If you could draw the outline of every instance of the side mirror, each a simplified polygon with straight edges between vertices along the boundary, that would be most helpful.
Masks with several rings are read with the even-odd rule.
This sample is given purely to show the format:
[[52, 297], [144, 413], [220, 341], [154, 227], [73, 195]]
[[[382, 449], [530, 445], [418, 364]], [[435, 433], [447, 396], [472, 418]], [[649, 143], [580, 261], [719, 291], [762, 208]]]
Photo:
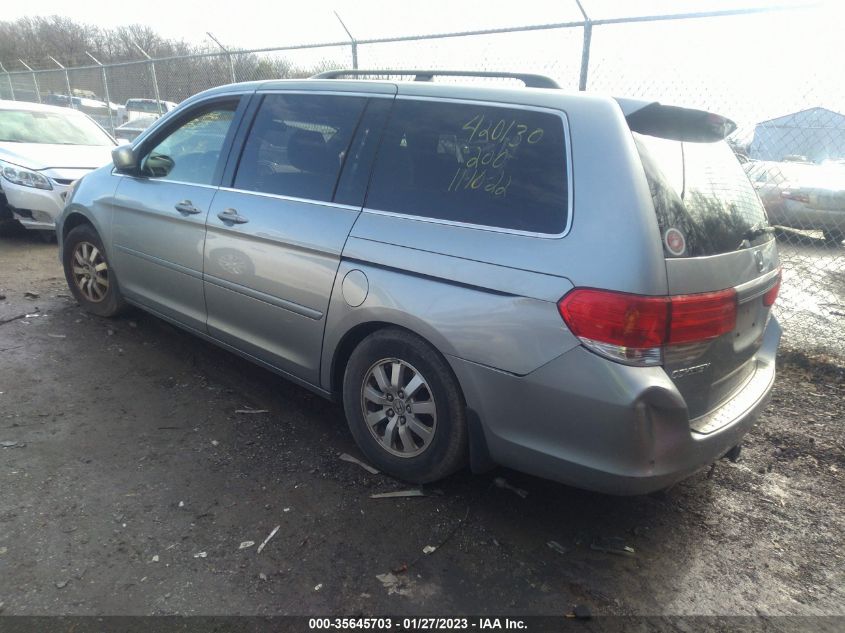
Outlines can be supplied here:
[[118, 172], [125, 173], [132, 173], [138, 169], [138, 161], [134, 151], [130, 145], [120, 145], [112, 151], [112, 158], [114, 165]]

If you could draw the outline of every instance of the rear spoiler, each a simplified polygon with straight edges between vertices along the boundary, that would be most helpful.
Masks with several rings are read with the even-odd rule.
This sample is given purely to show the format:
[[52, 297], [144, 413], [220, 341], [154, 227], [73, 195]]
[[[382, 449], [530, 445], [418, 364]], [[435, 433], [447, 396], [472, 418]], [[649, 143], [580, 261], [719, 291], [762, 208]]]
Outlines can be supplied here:
[[616, 99], [621, 108], [632, 131], [671, 140], [693, 142], [714, 142], [722, 140], [738, 128], [735, 122], [723, 116], [700, 110], [664, 105], [659, 103], [629, 99]]

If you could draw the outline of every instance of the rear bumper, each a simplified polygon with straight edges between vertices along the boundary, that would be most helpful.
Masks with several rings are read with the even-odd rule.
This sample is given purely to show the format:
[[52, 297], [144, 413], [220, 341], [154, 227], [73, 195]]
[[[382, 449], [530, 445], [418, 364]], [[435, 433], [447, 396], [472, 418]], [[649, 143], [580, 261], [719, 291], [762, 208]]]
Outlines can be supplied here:
[[567, 484], [611, 494], [628, 495], [643, 494], [665, 488], [715, 461], [743, 439], [768, 401], [775, 374], [775, 357], [782, 330], [774, 318], [769, 321], [762, 346], [751, 362], [756, 363], [752, 379], [706, 417], [717, 416], [719, 423], [708, 425], [704, 434], [692, 430], [685, 402], [662, 368], [635, 368], [607, 361], [579, 346], [528, 375], [519, 377], [456, 359], [449, 359], [463, 387], [468, 406], [478, 414], [490, 457], [496, 463]]

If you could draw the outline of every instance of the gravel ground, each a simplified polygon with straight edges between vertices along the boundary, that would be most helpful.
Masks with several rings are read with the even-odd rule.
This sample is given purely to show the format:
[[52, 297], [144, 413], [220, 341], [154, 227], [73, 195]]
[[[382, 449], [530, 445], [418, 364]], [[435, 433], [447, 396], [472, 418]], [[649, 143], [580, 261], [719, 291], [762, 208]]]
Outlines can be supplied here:
[[[373, 493], [405, 489], [405, 485], [338, 459], [341, 453], [357, 454], [339, 407], [139, 311], [112, 322], [88, 316], [69, 299], [54, 248], [28, 235], [7, 234], [0, 242], [0, 387], [0, 611], [6, 614], [563, 614], [579, 603], [597, 614], [845, 615], [845, 368], [785, 354], [772, 401], [736, 463], [724, 461], [657, 496], [618, 498], [585, 492], [502, 469], [478, 477], [463, 472], [431, 488], [429, 497], [372, 500]], [[629, 556], [597, 551], [593, 546], [613, 538], [634, 550]], [[493, 484], [497, 476], [528, 492], [526, 499]], [[278, 525], [279, 529], [260, 553], [258, 547]]]
[[779, 251], [784, 270], [783, 284], [777, 305], [777, 313], [785, 330], [784, 343], [788, 349], [810, 351], [813, 356], [834, 356], [845, 363], [845, 266], [845, 247], [828, 245], [818, 233], [779, 229], [777, 234]]

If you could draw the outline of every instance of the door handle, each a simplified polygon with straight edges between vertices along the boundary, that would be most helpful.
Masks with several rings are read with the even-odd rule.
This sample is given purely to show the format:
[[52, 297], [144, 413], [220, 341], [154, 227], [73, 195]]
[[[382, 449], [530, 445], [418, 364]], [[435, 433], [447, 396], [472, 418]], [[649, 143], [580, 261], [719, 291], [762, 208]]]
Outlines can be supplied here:
[[232, 208], [228, 208], [223, 211], [217, 214], [217, 217], [225, 223], [238, 224], [243, 224], [249, 221], [246, 217], [240, 215], [236, 209]]
[[190, 200], [183, 200], [175, 205], [175, 209], [181, 213], [189, 215], [201, 213], [201, 210], [194, 207]]

